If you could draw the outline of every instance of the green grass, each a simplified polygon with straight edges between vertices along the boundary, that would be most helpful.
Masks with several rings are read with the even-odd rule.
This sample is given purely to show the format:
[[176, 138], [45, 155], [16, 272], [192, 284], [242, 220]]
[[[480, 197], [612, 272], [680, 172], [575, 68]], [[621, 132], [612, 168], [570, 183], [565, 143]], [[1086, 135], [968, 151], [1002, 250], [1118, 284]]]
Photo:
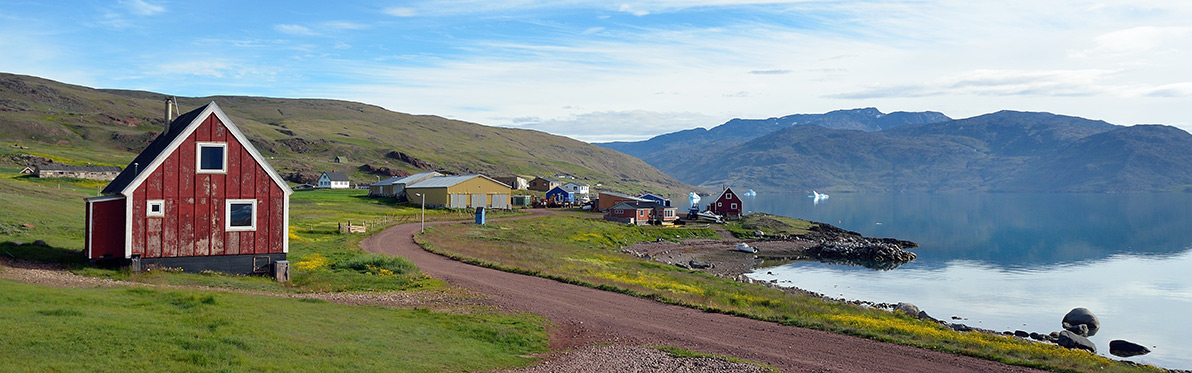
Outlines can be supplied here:
[[762, 213], [753, 213], [743, 216], [741, 220], [727, 221], [724, 227], [737, 237], [745, 237], [752, 238], [755, 231], [760, 230], [767, 235], [771, 236], [786, 235], [800, 235], [809, 233], [809, 229], [816, 224], [805, 220], [781, 216]]
[[507, 221], [485, 225], [451, 225], [437, 226], [416, 238], [427, 249], [468, 262], [514, 272], [536, 275], [576, 284], [634, 295], [714, 312], [718, 312], [983, 358], [1018, 365], [1056, 370], [1089, 371], [1107, 369], [1126, 371], [1155, 371], [1152, 367], [1129, 366], [1089, 353], [1064, 349], [1053, 345], [1024, 341], [1011, 337], [972, 332], [966, 333], [955, 332], [940, 325], [889, 312], [789, 293], [759, 285], [742, 283], [622, 254], [621, 247], [640, 241], [652, 241], [659, 237], [673, 240], [675, 234], [685, 237], [704, 237], [712, 233], [657, 227], [629, 227], [600, 220], [573, 216], [557, 216]]
[[318, 301], [203, 291], [179, 291], [142, 288], [99, 288], [87, 289], [53, 288], [0, 280], [0, 351], [0, 371], [470, 371], [522, 367], [536, 360], [525, 355], [546, 351], [546, 333], [543, 319], [532, 315], [468, 314], [446, 314], [419, 310], [391, 309], [368, 306], [348, 306]]

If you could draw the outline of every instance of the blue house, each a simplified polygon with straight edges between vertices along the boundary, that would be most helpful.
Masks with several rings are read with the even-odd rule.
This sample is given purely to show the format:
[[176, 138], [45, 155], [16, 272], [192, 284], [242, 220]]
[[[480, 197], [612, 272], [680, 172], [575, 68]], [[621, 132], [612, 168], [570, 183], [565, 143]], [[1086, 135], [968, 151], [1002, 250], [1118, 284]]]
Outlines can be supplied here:
[[638, 197], [639, 198], [647, 200], [654, 201], [663, 206], [667, 207], [671, 207], [671, 202], [669, 199], [657, 194], [649, 193], [651, 194], [645, 194]]
[[546, 200], [551, 201], [562, 204], [567, 204], [575, 202], [575, 193], [565, 190], [561, 187], [556, 186], [550, 190], [546, 193]]

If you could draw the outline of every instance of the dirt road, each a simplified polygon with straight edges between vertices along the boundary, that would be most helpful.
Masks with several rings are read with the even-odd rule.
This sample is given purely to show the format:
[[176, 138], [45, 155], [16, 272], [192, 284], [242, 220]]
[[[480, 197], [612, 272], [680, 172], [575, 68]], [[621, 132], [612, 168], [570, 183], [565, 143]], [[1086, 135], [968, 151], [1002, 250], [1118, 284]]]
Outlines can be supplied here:
[[427, 252], [414, 243], [412, 235], [418, 231], [419, 224], [398, 225], [365, 240], [360, 244], [365, 251], [401, 256], [411, 260], [425, 273], [454, 285], [488, 295], [500, 306], [509, 310], [524, 311], [542, 315], [557, 325], [550, 338], [551, 349], [566, 349], [600, 343], [612, 343], [633, 345], [662, 344], [680, 347], [700, 352], [726, 355], [766, 363], [787, 372], [1014, 372], [1031, 370], [984, 360], [761, 321], [664, 304], [640, 298], [567, 284], [541, 278], [510, 273], [469, 265]]

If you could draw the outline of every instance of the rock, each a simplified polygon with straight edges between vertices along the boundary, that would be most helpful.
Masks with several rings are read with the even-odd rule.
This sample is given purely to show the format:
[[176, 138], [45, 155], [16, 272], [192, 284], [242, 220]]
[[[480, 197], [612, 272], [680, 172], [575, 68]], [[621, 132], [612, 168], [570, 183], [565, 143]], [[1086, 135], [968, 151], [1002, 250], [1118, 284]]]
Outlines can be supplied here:
[[714, 266], [713, 263], [709, 262], [701, 262], [692, 260], [688, 263], [690, 267], [691, 268], [698, 269], [702, 269], [711, 268]]
[[1071, 325], [1073, 324], [1064, 323], [1065, 329], [1072, 332], [1082, 336], [1089, 337], [1089, 330], [1087, 324], [1079, 324]]
[[940, 321], [930, 316], [924, 311], [920, 310], [920, 312], [916, 315], [919, 319], [927, 321], [937, 322]]
[[1073, 330], [1073, 328], [1077, 328], [1074, 332], [1080, 329], [1075, 325], [1086, 325], [1087, 329], [1087, 336], [1095, 336], [1099, 328], [1099, 321], [1095, 315], [1092, 312], [1085, 308], [1081, 307], [1082, 308], [1075, 308], [1065, 315], [1062, 321], [1063, 328], [1069, 330]]
[[752, 234], [756, 237], [764, 237], [765, 235], [765, 233], [763, 231], [759, 230], [755, 230]]
[[1060, 346], [1071, 349], [1081, 349], [1096, 353], [1096, 348], [1095, 344], [1086, 338], [1068, 330], [1060, 331], [1057, 342]]
[[1012, 333], [1017, 337], [1023, 338], [1027, 338], [1030, 337], [1031, 333], [1021, 330], [1016, 330]]
[[28, 223], [23, 223], [22, 226], [23, 227], [27, 229], [34, 229], [35, 227], [35, 225]]
[[904, 313], [913, 317], [917, 317], [921, 311], [918, 307], [912, 304], [904, 302], [901, 302], [894, 306], [894, 311], [900, 312]]
[[1129, 357], [1148, 354], [1150, 350], [1144, 346], [1131, 342], [1123, 340], [1112, 340], [1109, 345], [1110, 347], [1110, 353], [1116, 356], [1123, 357]]
[[1040, 334], [1035, 332], [1031, 332], [1029, 335], [1030, 338], [1035, 340], [1042, 341], [1048, 340], [1048, 336]]
[[46, 247], [49, 245], [43, 240], [38, 239], [40, 240], [35, 240], [32, 245]]

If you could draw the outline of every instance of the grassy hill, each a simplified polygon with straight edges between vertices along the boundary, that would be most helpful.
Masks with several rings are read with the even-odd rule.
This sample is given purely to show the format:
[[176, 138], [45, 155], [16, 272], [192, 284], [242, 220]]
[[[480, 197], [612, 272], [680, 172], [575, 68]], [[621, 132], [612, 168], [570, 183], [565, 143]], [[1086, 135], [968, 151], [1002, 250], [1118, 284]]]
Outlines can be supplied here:
[[[333, 170], [346, 172], [355, 182], [373, 182], [390, 174], [431, 170], [452, 173], [482, 173], [494, 176], [517, 174], [522, 176], [569, 174], [586, 183], [603, 183], [603, 188], [627, 192], [651, 191], [682, 192], [692, 189], [638, 159], [572, 139], [536, 131], [493, 127], [432, 116], [402, 114], [364, 103], [316, 99], [287, 99], [234, 96], [178, 97], [179, 109], [185, 112], [215, 100], [278, 171], [293, 181], [317, 177], [319, 172]], [[45, 157], [70, 164], [125, 165], [162, 130], [165, 94], [139, 91], [94, 89], [28, 76], [0, 73], [0, 140], [18, 143], [15, 149], [4, 149], [11, 164], [22, 162], [11, 158], [23, 154]], [[360, 170], [365, 165], [394, 171], [377, 173]], [[336, 156], [346, 160], [335, 164]], [[397, 153], [406, 155], [404, 162]]]

